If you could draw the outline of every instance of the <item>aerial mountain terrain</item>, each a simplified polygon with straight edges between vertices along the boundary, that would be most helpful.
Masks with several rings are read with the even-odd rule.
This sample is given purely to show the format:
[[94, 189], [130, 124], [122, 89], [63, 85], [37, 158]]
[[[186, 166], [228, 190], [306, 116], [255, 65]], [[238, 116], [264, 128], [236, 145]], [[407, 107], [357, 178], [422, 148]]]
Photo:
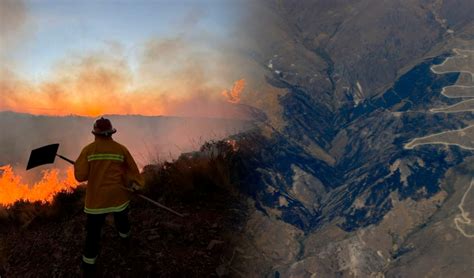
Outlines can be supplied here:
[[474, 30], [473, 3], [469, 1], [366, 1], [268, 1], [254, 10], [265, 15], [259, 18], [262, 26], [251, 30], [257, 41], [251, 56], [262, 71], [251, 81], [262, 89], [246, 97], [267, 112], [267, 119], [261, 125], [263, 143], [252, 151], [255, 171], [249, 173], [245, 184], [253, 184], [247, 190], [254, 201], [254, 209], [249, 218], [242, 240], [243, 251], [238, 267], [258, 276], [281, 277], [423, 277], [470, 277], [474, 271], [472, 211], [472, 133], [470, 129], [474, 119], [472, 114]]

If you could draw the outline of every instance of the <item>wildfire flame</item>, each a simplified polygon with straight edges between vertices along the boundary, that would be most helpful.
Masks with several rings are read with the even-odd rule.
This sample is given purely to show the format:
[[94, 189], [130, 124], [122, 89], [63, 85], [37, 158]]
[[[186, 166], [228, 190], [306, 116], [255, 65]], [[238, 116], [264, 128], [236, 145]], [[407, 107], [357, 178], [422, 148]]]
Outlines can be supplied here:
[[61, 179], [59, 169], [47, 170], [43, 172], [43, 176], [41, 180], [30, 186], [22, 181], [20, 176], [15, 173], [11, 165], [8, 165], [0, 167], [0, 205], [9, 206], [13, 204], [17, 201], [22, 200], [33, 202], [38, 201], [45, 203], [51, 202], [56, 194], [62, 191], [70, 191], [78, 186], [80, 184], [75, 180], [72, 167], [67, 170], [66, 178]]
[[225, 97], [228, 102], [235, 103], [239, 103], [241, 99], [241, 94], [244, 88], [246, 83], [244, 79], [240, 79], [235, 82], [231, 90], [224, 90], [221, 94]]

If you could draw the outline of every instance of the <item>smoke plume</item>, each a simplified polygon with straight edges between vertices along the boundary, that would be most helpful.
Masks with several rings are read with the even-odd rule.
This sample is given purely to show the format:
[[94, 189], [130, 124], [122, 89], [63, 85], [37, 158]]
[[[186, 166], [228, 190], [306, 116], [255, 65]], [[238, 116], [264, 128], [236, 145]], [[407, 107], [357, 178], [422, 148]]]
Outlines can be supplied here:
[[[55, 62], [53, 68], [45, 70], [47, 78], [37, 81], [32, 81], [10, 63], [2, 60], [1, 65], [2, 73], [0, 77], [0, 111], [10, 111], [46, 115], [69, 115], [96, 116], [104, 114], [117, 114], [168, 115], [227, 118], [246, 117], [243, 113], [233, 113], [239, 108], [227, 109], [230, 103], [238, 103], [245, 92], [244, 84], [241, 80], [238, 95], [222, 96], [221, 92], [229, 89], [236, 80], [246, 79], [246, 68], [242, 65], [247, 58], [240, 54], [242, 42], [237, 43], [233, 38], [225, 39], [205, 30], [198, 30], [198, 37], [190, 26], [199, 22], [207, 13], [197, 7], [185, 17], [172, 37], [151, 37], [145, 41], [138, 43], [132, 54], [119, 42], [104, 41], [101, 49], [71, 52], [60, 60]], [[13, 41], [26, 21], [27, 12], [21, 1], [1, 1], [2, 21], [1, 40]], [[14, 48], [2, 51], [14, 58]]]

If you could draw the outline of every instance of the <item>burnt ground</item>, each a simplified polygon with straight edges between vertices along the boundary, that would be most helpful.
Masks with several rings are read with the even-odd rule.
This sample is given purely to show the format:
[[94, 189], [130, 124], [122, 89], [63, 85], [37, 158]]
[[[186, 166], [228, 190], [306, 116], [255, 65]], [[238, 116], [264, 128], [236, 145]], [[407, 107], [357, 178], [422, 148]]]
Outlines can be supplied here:
[[[137, 204], [138, 200], [133, 203], [130, 215], [133, 235], [130, 248], [126, 248], [115, 230], [112, 216], [108, 217], [103, 230], [102, 247], [98, 262], [100, 276], [107, 277], [157, 277], [190, 277], [217, 276], [216, 270], [232, 257], [232, 251], [229, 247], [232, 232], [240, 228], [238, 224], [241, 216], [235, 211], [242, 211], [237, 208], [233, 209], [228, 206], [229, 199], [222, 196], [217, 200], [208, 200], [210, 203], [204, 201], [191, 206], [184, 204], [173, 205], [173, 209], [186, 213], [185, 218], [180, 218], [161, 210], [145, 204]], [[84, 224], [86, 219], [85, 214], [80, 213], [70, 218], [52, 223], [32, 223], [31, 227], [10, 229], [7, 234], [2, 235], [3, 250], [2, 267], [2, 277], [68, 277], [81, 275], [80, 265], [82, 253], [82, 246], [85, 236]], [[226, 270], [221, 268], [221, 274]]]
[[[123, 243], [115, 230], [112, 215], [108, 217], [104, 226], [98, 265], [97, 277], [204, 277], [238, 275], [238, 270], [232, 267], [232, 256], [240, 250], [234, 247], [233, 237], [241, 230], [245, 218], [246, 204], [244, 197], [230, 188], [227, 163], [230, 156], [184, 157], [173, 163], [151, 166], [146, 169], [147, 188], [144, 193], [159, 202], [186, 215], [182, 218], [154, 206], [136, 197], [132, 199], [130, 217], [133, 234], [129, 249]], [[62, 193], [57, 196], [52, 204], [46, 205], [20, 202], [7, 209], [0, 209], [0, 277], [77, 277], [82, 275], [80, 266], [85, 235], [85, 227], [86, 215], [82, 212], [84, 188], [80, 188], [71, 193]]]

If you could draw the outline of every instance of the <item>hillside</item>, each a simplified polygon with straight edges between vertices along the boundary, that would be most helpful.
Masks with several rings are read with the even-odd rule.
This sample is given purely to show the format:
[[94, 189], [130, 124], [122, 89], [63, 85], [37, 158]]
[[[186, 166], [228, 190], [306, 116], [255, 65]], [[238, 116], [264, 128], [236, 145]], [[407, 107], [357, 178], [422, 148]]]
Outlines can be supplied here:
[[[256, 37], [257, 44], [252, 55], [262, 72], [259, 81], [271, 88], [253, 96], [272, 106], [260, 106], [270, 116], [261, 126], [263, 135], [259, 147], [253, 151], [256, 171], [248, 174], [246, 182], [254, 185], [252, 195], [256, 200], [256, 210], [249, 215], [247, 235], [241, 239], [247, 254], [240, 262], [251, 273], [284, 277], [370, 277], [471, 276], [473, 239], [464, 235], [470, 220], [459, 216], [463, 195], [468, 201], [472, 163], [471, 136], [462, 129], [472, 125], [474, 119], [469, 101], [458, 111], [440, 111], [438, 107], [448, 107], [465, 99], [449, 98], [442, 94], [445, 88], [457, 89], [453, 85], [472, 86], [472, 75], [461, 66], [473, 62], [469, 55], [457, 56], [456, 68], [440, 73], [435, 70], [457, 55], [456, 48], [462, 53], [474, 50], [474, 18], [461, 10], [473, 10], [472, 1], [360, 1], [266, 1], [255, 13], [265, 11], [259, 19], [265, 21], [267, 27], [248, 31]], [[414, 148], [404, 148], [411, 140], [445, 131], [458, 131], [445, 134], [441, 143], [435, 138]]]
[[[107, 220], [104, 229], [99, 265], [98, 277], [135, 277], [140, 276], [185, 277], [222, 276], [237, 271], [232, 269], [233, 258], [238, 250], [233, 236], [241, 230], [248, 206], [240, 194], [231, 176], [236, 174], [232, 169], [239, 155], [227, 142], [218, 142], [204, 145], [200, 152], [184, 155], [172, 163], [147, 166], [143, 174], [146, 179], [146, 188], [144, 194], [184, 214], [184, 218], [178, 217], [137, 198], [133, 199], [130, 217], [133, 235], [130, 249], [120, 244], [120, 240], [114, 229], [112, 218]], [[84, 188], [80, 187], [72, 192], [58, 194], [51, 204], [19, 202], [11, 207], [0, 209], [0, 276], [7, 277], [76, 277], [81, 275], [80, 265], [84, 235], [85, 216], [83, 209]]]

